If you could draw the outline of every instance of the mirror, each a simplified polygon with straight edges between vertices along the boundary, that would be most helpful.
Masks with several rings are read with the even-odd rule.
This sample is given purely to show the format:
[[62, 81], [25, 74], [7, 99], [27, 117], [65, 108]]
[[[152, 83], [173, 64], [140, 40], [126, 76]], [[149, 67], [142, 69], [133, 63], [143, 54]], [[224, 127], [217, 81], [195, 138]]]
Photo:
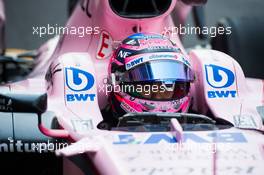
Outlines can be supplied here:
[[47, 94], [26, 94], [8, 93], [0, 93], [0, 112], [15, 112], [30, 113], [34, 113], [41, 114], [45, 112], [47, 108]]

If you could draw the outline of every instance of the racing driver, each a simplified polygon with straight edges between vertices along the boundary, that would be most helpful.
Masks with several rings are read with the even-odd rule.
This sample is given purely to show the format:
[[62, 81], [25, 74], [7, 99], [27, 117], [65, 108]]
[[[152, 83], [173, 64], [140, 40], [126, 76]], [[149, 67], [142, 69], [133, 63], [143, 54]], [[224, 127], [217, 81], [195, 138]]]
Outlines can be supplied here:
[[170, 113], [183, 112], [187, 112], [191, 104], [190, 85], [194, 78], [190, 63], [188, 59], [175, 44], [166, 37], [162, 35], [149, 33], [137, 33], [125, 39], [115, 51], [111, 57], [108, 71], [109, 75], [108, 80], [113, 88], [109, 96], [110, 106], [110, 110], [114, 117], [115, 120], [127, 113], [136, 112], [166, 112]]

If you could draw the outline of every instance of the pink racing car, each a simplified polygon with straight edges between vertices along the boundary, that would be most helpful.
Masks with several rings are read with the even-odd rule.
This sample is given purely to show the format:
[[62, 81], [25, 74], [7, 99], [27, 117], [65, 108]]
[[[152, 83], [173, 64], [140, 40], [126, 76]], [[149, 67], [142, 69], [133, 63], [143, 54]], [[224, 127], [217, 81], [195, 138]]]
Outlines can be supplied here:
[[[154, 0], [150, 2], [146, 0], [134, 1], [101, 0], [95, 1], [83, 0], [76, 7], [65, 28], [66, 33], [49, 41], [38, 50], [38, 54], [33, 71], [23, 80], [0, 86], [0, 117], [2, 132], [1, 139], [5, 136], [11, 137], [15, 140], [46, 140], [52, 138], [66, 140], [67, 146], [56, 150], [56, 156], [63, 156], [63, 174], [134, 174], [199, 175], [234, 174], [243, 175], [247, 174], [260, 175], [264, 172], [263, 162], [264, 158], [264, 85], [263, 80], [259, 79], [246, 78], [240, 65], [231, 57], [221, 52], [208, 49], [193, 49], [187, 52], [182, 45], [179, 36], [172, 34], [169, 28], [175, 27], [171, 14], [174, 9], [182, 9], [177, 15], [184, 22], [186, 15], [191, 8], [185, 4], [194, 3], [205, 3], [201, 1]], [[140, 112], [130, 101], [129, 106], [123, 106], [127, 110], [125, 115], [116, 118], [117, 122], [113, 125], [108, 125], [104, 118], [111, 118], [109, 114], [103, 112], [109, 104], [109, 72], [113, 67], [109, 68], [110, 59], [116, 54], [127, 61], [123, 62], [126, 70], [135, 70], [128, 75], [118, 71], [125, 82], [132, 79], [139, 81], [156, 77], [138, 73], [135, 68], [152, 59], [145, 51], [131, 57], [131, 50], [141, 47], [143, 43], [145, 49], [161, 47], [166, 49], [166, 56], [171, 60], [180, 59], [182, 70], [192, 70], [193, 76], [186, 76], [190, 82], [189, 93], [192, 105], [189, 111], [182, 110], [171, 112], [164, 110], [144, 110]], [[84, 37], [69, 32], [73, 30], [77, 32], [85, 27], [87, 33]], [[82, 155], [81, 161], [72, 161], [71, 156]], [[157, 36], [167, 37], [171, 43], [166, 43]], [[37, 145], [36, 149], [44, 151], [50, 148]], [[162, 69], [158, 75], [168, 74], [169, 70]], [[154, 52], [157, 59], [162, 54]], [[120, 42], [122, 46], [126, 45], [120, 53]], [[123, 66], [120, 62], [116, 61], [117, 66]], [[110, 80], [118, 80], [116, 76]], [[171, 62], [166, 67], [176, 63]], [[15, 128], [27, 128], [18, 130]], [[158, 33], [152, 35], [147, 33]]]

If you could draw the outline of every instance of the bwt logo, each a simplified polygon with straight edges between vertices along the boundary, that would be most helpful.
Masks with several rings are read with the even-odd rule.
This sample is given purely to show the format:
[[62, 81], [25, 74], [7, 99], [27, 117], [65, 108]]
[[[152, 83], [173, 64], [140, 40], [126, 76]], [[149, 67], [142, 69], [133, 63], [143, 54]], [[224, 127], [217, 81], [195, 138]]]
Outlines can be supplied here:
[[[85, 71], [76, 68], [72, 68], [65, 68], [66, 79], [66, 83], [67, 87], [73, 91], [77, 92], [86, 91], [90, 89], [94, 86], [94, 82], [95, 82], [93, 75]], [[95, 97], [95, 94], [81, 94], [77, 93], [75, 94], [67, 94], [66, 96], [66, 100], [69, 101], [88, 101], [86, 100], [94, 101]]]
[[[186, 143], [190, 141], [196, 143], [212, 143], [212, 141], [216, 142], [217, 143], [245, 143], [248, 141], [242, 133], [209, 133], [206, 135], [199, 135], [195, 133], [190, 133], [186, 132], [188, 133], [183, 133], [183, 140], [180, 142]], [[167, 144], [172, 144], [179, 143], [176, 138], [170, 134], [162, 133], [163, 134], [158, 134], [154, 133], [156, 134], [151, 134], [142, 139], [143, 138], [138, 138], [134, 135], [130, 134], [119, 134], [117, 140], [112, 143], [116, 145], [131, 144], [159, 144], [162, 142], [169, 143]]]
[[137, 65], [143, 62], [143, 57], [141, 58], [139, 58], [132, 61], [126, 64], [126, 68], [127, 70], [132, 68]]
[[[227, 88], [234, 84], [235, 80], [235, 76], [233, 72], [225, 68], [215, 65], [205, 65], [206, 77], [207, 83], [212, 87], [216, 89]], [[220, 91], [208, 91], [208, 97], [211, 98], [227, 98], [231, 96], [232, 98], [236, 97], [237, 91], [222, 90]]]

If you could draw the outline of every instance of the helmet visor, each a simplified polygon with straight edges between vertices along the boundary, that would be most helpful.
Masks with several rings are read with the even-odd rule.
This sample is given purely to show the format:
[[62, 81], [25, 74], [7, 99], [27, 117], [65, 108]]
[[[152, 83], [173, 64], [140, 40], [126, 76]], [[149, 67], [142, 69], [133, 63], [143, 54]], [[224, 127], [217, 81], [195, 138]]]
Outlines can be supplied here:
[[189, 67], [183, 63], [178, 61], [172, 60], [155, 60], [157, 61], [152, 61], [141, 64], [123, 74], [120, 78], [121, 82], [131, 83], [132, 82], [158, 82], [156, 81], [163, 82], [172, 82], [176, 81], [185, 82], [190, 82], [194, 80], [194, 76], [193, 73]]

